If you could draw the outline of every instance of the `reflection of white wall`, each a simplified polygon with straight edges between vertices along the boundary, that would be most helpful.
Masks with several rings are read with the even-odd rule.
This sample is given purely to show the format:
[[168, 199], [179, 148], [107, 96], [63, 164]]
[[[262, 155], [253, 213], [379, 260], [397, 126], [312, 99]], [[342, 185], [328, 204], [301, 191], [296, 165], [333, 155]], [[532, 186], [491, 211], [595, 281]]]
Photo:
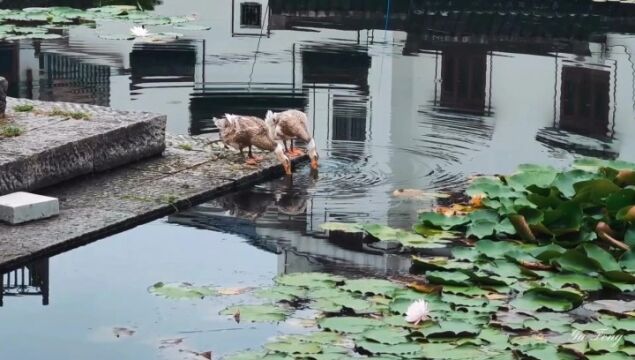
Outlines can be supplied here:
[[616, 114], [615, 119], [616, 136], [620, 141], [620, 154], [619, 158], [628, 161], [635, 161], [635, 125], [635, 114], [634, 110], [635, 102], [635, 55], [635, 40], [634, 38], [616, 34], [607, 34], [607, 53], [609, 57], [617, 61], [616, 106]]

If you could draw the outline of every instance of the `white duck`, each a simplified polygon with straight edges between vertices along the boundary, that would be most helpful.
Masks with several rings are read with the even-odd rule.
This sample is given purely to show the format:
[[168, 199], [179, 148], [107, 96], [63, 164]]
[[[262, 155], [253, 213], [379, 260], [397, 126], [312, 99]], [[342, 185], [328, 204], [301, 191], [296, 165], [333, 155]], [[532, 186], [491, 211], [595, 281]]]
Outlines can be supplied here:
[[[269, 129], [270, 135], [273, 139], [282, 141], [286, 152], [292, 155], [300, 155], [304, 154], [301, 150], [293, 148], [293, 140], [299, 139], [307, 143], [307, 151], [311, 161], [311, 168], [315, 170], [318, 168], [318, 162], [319, 156], [316, 149], [316, 144], [307, 127], [308, 119], [306, 113], [296, 110], [287, 110], [282, 112], [276, 113], [268, 111], [266, 115], [265, 121]], [[286, 141], [290, 139], [290, 150], [287, 148]]]
[[252, 145], [264, 150], [274, 152], [277, 158], [284, 168], [286, 175], [291, 175], [291, 164], [290, 160], [284, 153], [282, 145], [273, 140], [265, 123], [262, 119], [255, 117], [229, 114], [225, 114], [225, 118], [218, 119], [214, 117], [214, 123], [219, 129], [220, 137], [224, 144], [238, 150], [243, 154], [243, 149], [248, 146], [248, 156], [246, 163], [250, 165], [254, 165], [262, 159], [255, 157], [252, 153]]

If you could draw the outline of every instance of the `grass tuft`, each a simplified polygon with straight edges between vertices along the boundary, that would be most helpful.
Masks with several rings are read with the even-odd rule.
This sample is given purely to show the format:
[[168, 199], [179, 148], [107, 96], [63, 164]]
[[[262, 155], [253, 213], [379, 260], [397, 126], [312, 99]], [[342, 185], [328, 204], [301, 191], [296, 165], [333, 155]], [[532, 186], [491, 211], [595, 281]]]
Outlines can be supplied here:
[[30, 112], [34, 110], [34, 106], [30, 104], [21, 104], [13, 107], [14, 111], [19, 112]]
[[183, 144], [178, 145], [178, 147], [184, 150], [188, 151], [192, 151], [193, 149], [192, 145], [190, 144], [185, 143]]
[[90, 120], [90, 115], [84, 112], [66, 111], [62, 110], [58, 108], [54, 108], [53, 110], [48, 113], [48, 115], [52, 116], [56, 116], [75, 119], [76, 120]]
[[25, 131], [21, 128], [16, 126], [10, 125], [8, 125], [0, 128], [0, 136], [7, 137], [16, 137], [21, 135]]

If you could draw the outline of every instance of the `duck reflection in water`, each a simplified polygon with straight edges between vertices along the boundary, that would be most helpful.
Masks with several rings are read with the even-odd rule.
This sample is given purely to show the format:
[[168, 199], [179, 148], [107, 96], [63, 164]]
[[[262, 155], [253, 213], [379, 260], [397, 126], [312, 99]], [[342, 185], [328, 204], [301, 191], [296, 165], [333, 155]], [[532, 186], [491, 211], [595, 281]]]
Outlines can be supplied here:
[[239, 218], [247, 219], [254, 221], [264, 216], [267, 212], [280, 214], [290, 216], [298, 216], [305, 215], [307, 210], [307, 195], [294, 186], [293, 177], [286, 177], [286, 178], [271, 182], [267, 189], [257, 188], [242, 191], [222, 197], [218, 201], [222, 208], [228, 211], [229, 215]]

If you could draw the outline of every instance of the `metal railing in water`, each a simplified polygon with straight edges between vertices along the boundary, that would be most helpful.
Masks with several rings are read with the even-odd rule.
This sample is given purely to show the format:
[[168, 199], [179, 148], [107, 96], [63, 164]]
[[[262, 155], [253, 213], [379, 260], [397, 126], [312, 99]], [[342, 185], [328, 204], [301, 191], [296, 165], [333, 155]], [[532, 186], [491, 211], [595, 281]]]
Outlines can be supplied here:
[[42, 296], [42, 305], [49, 305], [49, 259], [47, 258], [32, 263], [23, 267], [8, 272], [1, 275], [0, 280], [0, 306], [4, 306], [4, 297], [15, 296]]

